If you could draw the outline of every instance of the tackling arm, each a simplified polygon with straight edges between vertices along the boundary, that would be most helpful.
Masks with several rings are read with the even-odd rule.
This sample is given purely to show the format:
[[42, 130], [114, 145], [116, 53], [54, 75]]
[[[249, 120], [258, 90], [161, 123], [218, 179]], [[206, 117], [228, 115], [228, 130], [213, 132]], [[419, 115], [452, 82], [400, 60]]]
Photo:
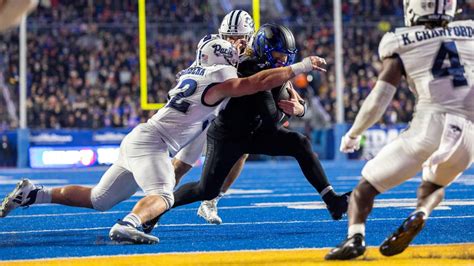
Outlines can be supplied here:
[[322, 67], [325, 63], [324, 59], [314, 56], [306, 58], [302, 61], [291, 66], [265, 70], [245, 78], [235, 78], [227, 80], [213, 87], [205, 96], [206, 103], [211, 105], [227, 97], [238, 97], [246, 95], [250, 95], [262, 91], [269, 90], [282, 84], [296, 75], [314, 70], [326, 71]]

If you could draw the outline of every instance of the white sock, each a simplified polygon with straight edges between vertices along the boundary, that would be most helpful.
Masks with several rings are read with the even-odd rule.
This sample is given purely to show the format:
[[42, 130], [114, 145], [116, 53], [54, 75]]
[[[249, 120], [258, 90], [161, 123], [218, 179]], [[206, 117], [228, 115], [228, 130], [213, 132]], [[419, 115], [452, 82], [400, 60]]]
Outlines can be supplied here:
[[349, 226], [348, 231], [348, 239], [356, 234], [363, 234], [361, 235], [365, 236], [365, 224], [361, 223], [359, 224], [354, 224]]
[[417, 212], [423, 212], [425, 214], [425, 218], [423, 219], [427, 219], [430, 214], [430, 213], [426, 207], [417, 207], [415, 211], [410, 214], [413, 214]]
[[52, 188], [40, 188], [37, 192], [35, 202], [34, 200], [34, 204], [40, 204], [51, 203], [52, 199]]
[[133, 213], [130, 213], [122, 220], [131, 224], [135, 227], [138, 227], [142, 225], [142, 223], [141, 219], [137, 215]]

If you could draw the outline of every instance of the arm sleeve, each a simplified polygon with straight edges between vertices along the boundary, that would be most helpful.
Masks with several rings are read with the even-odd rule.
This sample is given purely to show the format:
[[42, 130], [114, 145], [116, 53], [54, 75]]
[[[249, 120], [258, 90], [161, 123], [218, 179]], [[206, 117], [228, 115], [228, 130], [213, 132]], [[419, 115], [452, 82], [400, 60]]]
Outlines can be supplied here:
[[348, 135], [352, 137], [359, 136], [366, 130], [377, 122], [381, 118], [394, 96], [396, 91], [396, 87], [389, 83], [382, 80], [378, 80], [372, 90], [364, 101], [355, 119], [354, 123], [348, 132]]

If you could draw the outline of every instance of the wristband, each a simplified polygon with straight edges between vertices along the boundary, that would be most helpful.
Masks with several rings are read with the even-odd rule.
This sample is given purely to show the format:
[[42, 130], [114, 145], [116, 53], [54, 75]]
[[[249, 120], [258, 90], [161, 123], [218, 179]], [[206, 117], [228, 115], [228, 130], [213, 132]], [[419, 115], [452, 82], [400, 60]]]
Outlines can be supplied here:
[[310, 58], [305, 58], [300, 62], [290, 65], [290, 67], [295, 75], [296, 76], [300, 74], [310, 72], [313, 68], [312, 63]]

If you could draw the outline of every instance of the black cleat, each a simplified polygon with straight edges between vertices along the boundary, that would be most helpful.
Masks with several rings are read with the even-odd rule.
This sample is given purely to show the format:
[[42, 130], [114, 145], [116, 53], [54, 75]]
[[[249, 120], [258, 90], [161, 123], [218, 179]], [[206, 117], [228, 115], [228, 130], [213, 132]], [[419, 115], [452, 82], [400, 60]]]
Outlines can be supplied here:
[[391, 256], [399, 254], [407, 248], [411, 242], [423, 228], [425, 224], [425, 214], [422, 212], [416, 212], [408, 217], [396, 231], [386, 239], [384, 241], [379, 248], [380, 252], [385, 256]]
[[336, 197], [331, 204], [327, 204], [327, 208], [333, 220], [340, 220], [347, 211], [348, 209], [349, 201], [352, 190], [341, 195], [337, 195]]
[[351, 237], [346, 239], [342, 242], [335, 248], [334, 248], [325, 256], [325, 260], [348, 260], [353, 259], [362, 255], [363, 255], [366, 249], [364, 237], [362, 234], [356, 234]]
[[150, 234], [157, 225], [161, 216], [162, 215], [160, 215], [149, 221], [142, 224], [142, 228], [144, 233], [149, 234]]

